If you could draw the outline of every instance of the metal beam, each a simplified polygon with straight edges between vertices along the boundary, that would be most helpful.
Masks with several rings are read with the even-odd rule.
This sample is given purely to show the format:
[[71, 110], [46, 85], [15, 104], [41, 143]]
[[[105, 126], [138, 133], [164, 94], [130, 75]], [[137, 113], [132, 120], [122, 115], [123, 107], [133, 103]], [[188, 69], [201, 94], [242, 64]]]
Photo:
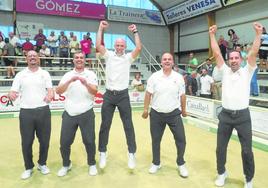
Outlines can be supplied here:
[[158, 8], [158, 10], [162, 12], [163, 10], [163, 9], [160, 5], [159, 3], [154, 0], [149, 0], [154, 6]]

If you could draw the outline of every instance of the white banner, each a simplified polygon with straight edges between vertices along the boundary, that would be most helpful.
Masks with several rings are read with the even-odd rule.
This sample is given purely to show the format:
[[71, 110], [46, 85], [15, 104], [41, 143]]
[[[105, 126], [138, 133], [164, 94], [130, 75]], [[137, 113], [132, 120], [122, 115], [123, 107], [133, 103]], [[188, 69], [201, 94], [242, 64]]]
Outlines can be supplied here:
[[25, 39], [27, 38], [34, 39], [35, 35], [38, 34], [38, 30], [40, 29], [44, 29], [44, 25], [40, 23], [24, 22], [22, 22], [18, 21], [17, 24], [17, 29], [18, 35], [19, 35], [21, 39]]
[[161, 25], [165, 25], [164, 19], [159, 11], [149, 10], [133, 8], [130, 8], [118, 6], [108, 6], [107, 11], [108, 9], [108, 20], [118, 21], [123, 22], [140, 23], [144, 24]]
[[13, 0], [0, 0], [0, 10], [13, 11]]
[[199, 116], [203, 118], [208, 118], [213, 119], [214, 117], [214, 105], [213, 101], [209, 100], [205, 100], [202, 98], [191, 97], [187, 97], [186, 104], [186, 108], [188, 113], [189, 111], [191, 114]]
[[164, 17], [168, 25], [169, 24], [175, 23], [198, 15], [200, 15], [213, 10], [218, 9], [222, 7], [221, 0], [188, 0], [178, 5], [164, 11], [163, 12]]

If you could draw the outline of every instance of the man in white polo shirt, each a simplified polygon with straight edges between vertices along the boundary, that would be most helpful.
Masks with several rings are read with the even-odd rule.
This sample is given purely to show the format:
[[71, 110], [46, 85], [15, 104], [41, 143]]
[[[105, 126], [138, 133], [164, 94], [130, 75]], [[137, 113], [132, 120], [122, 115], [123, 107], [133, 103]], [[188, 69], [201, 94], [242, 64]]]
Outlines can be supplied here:
[[54, 96], [54, 90], [53, 92], [51, 77], [47, 71], [43, 70], [39, 67], [40, 61], [38, 54], [34, 51], [29, 51], [26, 56], [28, 67], [23, 70], [16, 75], [12, 85], [11, 90], [8, 95], [11, 100], [15, 100], [20, 96], [20, 113], [19, 117], [20, 125], [20, 131], [22, 143], [22, 150], [24, 161], [25, 168], [26, 170], [22, 173], [21, 178], [26, 179], [30, 178], [33, 171], [34, 163], [33, 164], [32, 148], [33, 142], [36, 134], [40, 145], [38, 165], [37, 167], [44, 175], [49, 173], [50, 171], [46, 165], [47, 158], [51, 131], [51, 115], [48, 103], [50, 103]]
[[160, 147], [161, 141], [166, 125], [168, 125], [174, 137], [177, 151], [177, 158], [176, 162], [178, 166], [181, 176], [185, 178], [188, 177], [188, 171], [185, 165], [184, 156], [185, 149], [186, 145], [186, 141], [183, 123], [181, 117], [181, 115], [186, 118], [186, 104], [185, 85], [183, 76], [172, 70], [174, 63], [173, 56], [169, 53], [164, 53], [161, 60], [162, 69], [153, 74], [148, 80], [144, 102], [144, 111], [142, 115], [143, 118], [147, 118], [149, 113], [149, 105], [151, 101], [150, 122], [150, 129], [152, 141], [152, 151], [153, 157], [152, 164], [149, 170], [149, 173], [155, 173], [161, 168], [160, 159]]
[[212, 98], [212, 89], [214, 81], [212, 77], [209, 74], [208, 76], [208, 72], [206, 68], [202, 68], [201, 72], [200, 83], [201, 90], [200, 91], [200, 97], [207, 98]]
[[63, 166], [58, 172], [58, 176], [65, 176], [72, 166], [70, 158], [71, 146], [74, 140], [77, 129], [79, 126], [81, 133], [83, 142], [85, 146], [87, 154], [87, 162], [89, 166], [89, 175], [93, 176], [97, 175], [97, 171], [95, 157], [96, 150], [95, 141], [95, 117], [93, 109], [94, 97], [97, 92], [97, 78], [96, 74], [92, 71], [85, 69], [85, 55], [81, 52], [75, 52], [73, 60], [74, 66], [73, 70], [66, 73], [62, 78], [56, 90], [56, 94], [61, 94], [65, 93], [66, 97], [65, 106], [65, 110], [62, 116], [62, 124], [60, 140], [60, 149], [63, 161]]
[[229, 66], [226, 65], [222, 56], [215, 36], [217, 29], [216, 25], [210, 27], [209, 32], [213, 54], [217, 62], [217, 66], [216, 68], [223, 72], [222, 85], [222, 105], [223, 109], [219, 115], [219, 122], [217, 134], [217, 147], [216, 151], [218, 176], [215, 182], [216, 186], [224, 186], [227, 175], [225, 167], [228, 142], [232, 134], [233, 129], [236, 129], [242, 150], [241, 154], [243, 163], [243, 169], [245, 177], [245, 181], [244, 188], [252, 188], [253, 186], [252, 180], [254, 176], [255, 167], [254, 166], [254, 159], [252, 149], [252, 127], [249, 109], [250, 83], [253, 74], [256, 68], [256, 58], [260, 45], [261, 37], [263, 26], [257, 22], [253, 24], [256, 33], [252, 48], [248, 54], [247, 65], [243, 68], [239, 67], [243, 60], [239, 51], [233, 51], [229, 52]]
[[104, 21], [101, 21], [99, 27], [97, 35], [96, 43], [96, 47], [100, 54], [104, 57], [106, 65], [106, 91], [103, 97], [104, 100], [102, 106], [101, 113], [102, 117], [102, 121], [99, 133], [99, 145], [100, 159], [99, 164], [100, 168], [104, 168], [106, 165], [106, 154], [109, 135], [109, 131], [111, 126], [113, 115], [116, 107], [118, 108], [123, 125], [127, 141], [128, 149], [128, 166], [130, 169], [134, 169], [136, 164], [135, 159], [136, 146], [135, 135], [132, 119], [131, 109], [129, 96], [128, 92], [129, 80], [129, 73], [131, 64], [139, 54], [142, 47], [136, 25], [132, 24], [127, 28], [133, 33], [136, 46], [133, 51], [129, 53], [125, 53], [126, 47], [126, 41], [120, 38], [116, 39], [114, 47], [116, 51], [110, 51], [105, 48], [101, 42], [102, 37], [104, 30], [108, 28], [108, 22]]

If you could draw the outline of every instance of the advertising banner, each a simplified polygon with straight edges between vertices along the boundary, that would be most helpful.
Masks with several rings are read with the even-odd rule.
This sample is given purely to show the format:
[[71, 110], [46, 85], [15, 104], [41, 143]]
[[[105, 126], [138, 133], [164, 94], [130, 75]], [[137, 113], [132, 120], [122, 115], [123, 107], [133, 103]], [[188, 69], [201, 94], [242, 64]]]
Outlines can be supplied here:
[[170, 24], [178, 22], [192, 17], [206, 13], [222, 7], [221, 0], [188, 0], [178, 5], [164, 11], [163, 12], [164, 17], [168, 25], [169, 24]]
[[16, 0], [16, 8], [17, 12], [30, 13], [61, 16], [74, 17], [80, 18], [101, 19], [105, 19], [106, 8], [104, 4], [98, 4], [81, 2], [65, 0]]
[[160, 25], [165, 25], [164, 20], [160, 12], [158, 11], [141, 9], [124, 7], [118, 6], [108, 6], [107, 10], [108, 16], [108, 20], [124, 22], [139, 23], [145, 24]]
[[213, 101], [209, 100], [202, 100], [202, 98], [191, 97], [187, 97], [186, 104], [186, 108], [188, 113], [189, 112], [194, 115], [201, 116], [199, 117], [213, 119], [214, 117], [214, 105]]
[[244, 1], [245, 0], [222, 0], [222, 2], [224, 6], [228, 6], [236, 3]]
[[13, 0], [0, 0], [0, 10], [11, 11], [13, 11]]
[[25, 39], [27, 38], [34, 39], [35, 35], [38, 34], [38, 30], [40, 29], [44, 29], [44, 24], [38, 23], [26, 22], [22, 22], [18, 21], [17, 24], [17, 28], [18, 34], [20, 37], [20, 39]]

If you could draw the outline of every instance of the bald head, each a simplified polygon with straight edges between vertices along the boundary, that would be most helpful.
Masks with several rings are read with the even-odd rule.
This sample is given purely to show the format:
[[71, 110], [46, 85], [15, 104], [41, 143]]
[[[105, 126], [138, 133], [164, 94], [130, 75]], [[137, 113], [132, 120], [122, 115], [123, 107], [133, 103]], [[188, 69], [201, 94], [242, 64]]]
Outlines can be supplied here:
[[116, 53], [116, 54], [121, 55], [125, 53], [126, 45], [126, 41], [124, 39], [120, 38], [119, 38], [117, 39], [116, 40], [114, 46]]

